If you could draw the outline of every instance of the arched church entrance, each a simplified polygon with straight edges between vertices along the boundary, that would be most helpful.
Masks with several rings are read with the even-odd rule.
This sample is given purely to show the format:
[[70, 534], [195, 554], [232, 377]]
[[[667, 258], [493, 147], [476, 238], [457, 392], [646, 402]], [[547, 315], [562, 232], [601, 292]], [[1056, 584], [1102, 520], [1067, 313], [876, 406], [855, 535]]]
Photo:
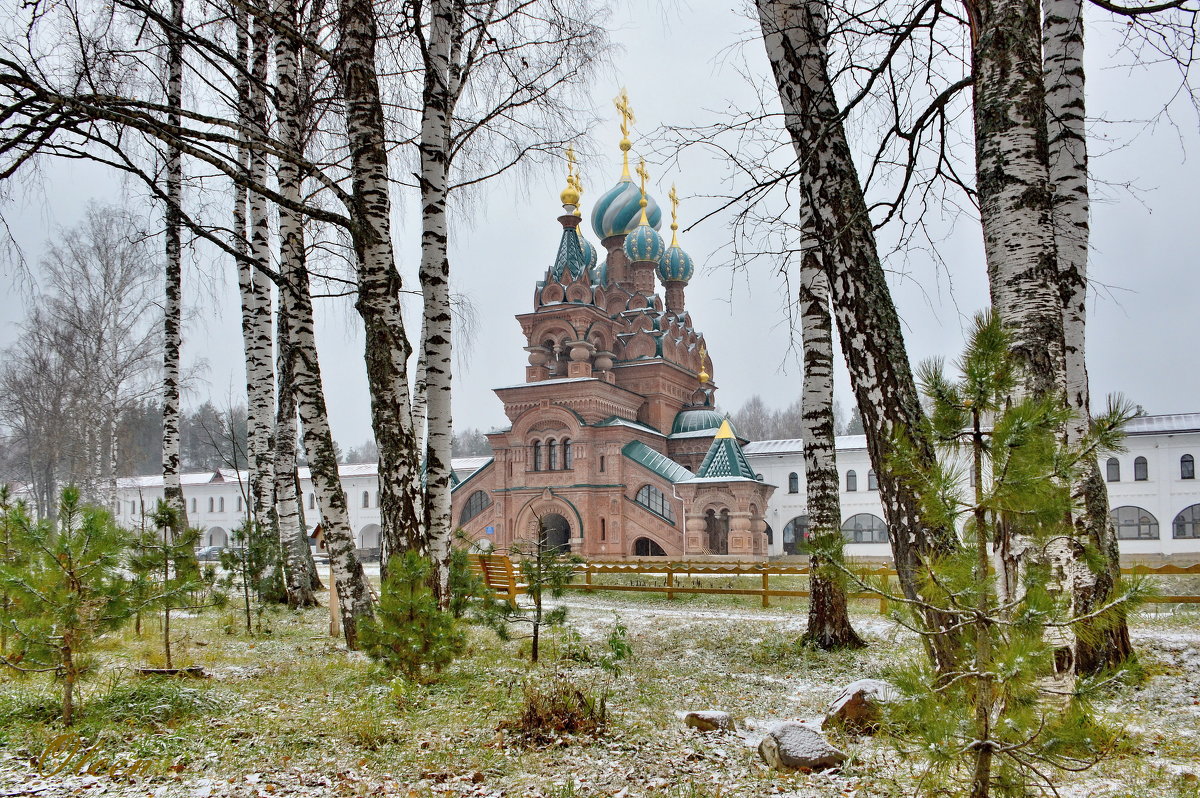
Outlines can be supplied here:
[[723, 555], [728, 554], [728, 538], [730, 526], [730, 516], [728, 508], [718, 512], [710, 508], [705, 515], [705, 523], [709, 553]]
[[570, 525], [565, 517], [555, 512], [541, 517], [541, 532], [542, 542], [547, 548], [556, 549], [566, 552], [570, 552]]
[[634, 542], [634, 556], [641, 557], [665, 557], [667, 552], [655, 541], [646, 537], [639, 537]]
[[206, 546], [228, 546], [228, 533], [222, 528], [218, 527], [214, 527], [209, 529], [206, 535], [207, 539]]

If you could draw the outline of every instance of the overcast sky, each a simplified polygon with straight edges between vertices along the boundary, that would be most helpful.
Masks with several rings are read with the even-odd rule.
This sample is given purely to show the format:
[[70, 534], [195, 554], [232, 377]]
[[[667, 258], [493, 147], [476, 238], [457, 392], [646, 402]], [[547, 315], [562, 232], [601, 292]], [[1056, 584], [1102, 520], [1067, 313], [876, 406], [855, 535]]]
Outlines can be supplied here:
[[[1089, 364], [1094, 398], [1119, 390], [1152, 413], [1200, 411], [1200, 377], [1195, 358], [1200, 271], [1199, 135], [1195, 113], [1180, 105], [1171, 124], [1094, 124], [1092, 238], [1091, 276], [1097, 289], [1089, 306]], [[767, 69], [760, 42], [735, 47], [754, 33], [749, 19], [721, 3], [620, 3], [611, 18], [613, 69], [594, 80], [593, 103], [603, 119], [593, 133], [598, 153], [583, 160], [585, 211], [620, 175], [617, 120], [610, 99], [627, 87], [636, 114], [635, 155], [644, 135], [663, 125], [700, 125], [714, 121], [719, 112], [755, 103], [740, 66], [761, 76]], [[472, 300], [478, 316], [478, 333], [461, 354], [453, 379], [456, 428], [507, 425], [493, 388], [524, 381], [525, 343], [513, 315], [532, 310], [533, 287], [554, 257], [560, 232], [562, 168], [548, 166], [521, 182], [496, 182], [456, 226], [452, 262], [454, 288]], [[780, 283], [765, 263], [745, 272], [731, 269], [729, 220], [717, 218], [687, 232], [680, 242], [698, 262], [687, 299], [695, 324], [707, 337], [722, 408], [733, 411], [754, 393], [780, 408], [799, 395], [800, 373], [788, 351], [790, 337]], [[958, 353], [964, 323], [989, 301], [978, 222], [966, 215], [938, 221], [940, 267], [924, 252], [887, 258], [912, 360]], [[185, 327], [184, 357], [198, 373], [186, 402], [194, 406], [211, 395], [218, 406], [245, 393], [236, 285], [232, 269], [217, 260], [186, 275], [192, 311]], [[35, 262], [54, 226], [76, 224], [88, 200], [119, 202], [119, 183], [98, 167], [50, 165], [37, 188], [12, 192], [3, 211], [27, 255]], [[318, 340], [335, 437], [347, 447], [370, 437], [369, 404], [357, 316], [347, 301], [325, 300], [319, 307]], [[1090, 117], [1112, 120], [1148, 119], [1175, 91], [1179, 78], [1169, 70], [1128, 70], [1116, 44], [1122, 27], [1097, 16], [1088, 33], [1088, 97]], [[683, 198], [721, 193], [723, 164], [695, 155], [670, 172], [652, 168], [652, 191], [663, 206], [672, 181]], [[6, 296], [0, 308], [0, 345], [11, 343], [29, 302], [17, 288], [11, 264], [3, 265]], [[419, 207], [411, 197], [397, 208], [399, 249], [406, 276], [415, 274]], [[680, 223], [690, 225], [706, 202], [684, 199]], [[844, 369], [837, 388], [843, 405], [850, 401]]]

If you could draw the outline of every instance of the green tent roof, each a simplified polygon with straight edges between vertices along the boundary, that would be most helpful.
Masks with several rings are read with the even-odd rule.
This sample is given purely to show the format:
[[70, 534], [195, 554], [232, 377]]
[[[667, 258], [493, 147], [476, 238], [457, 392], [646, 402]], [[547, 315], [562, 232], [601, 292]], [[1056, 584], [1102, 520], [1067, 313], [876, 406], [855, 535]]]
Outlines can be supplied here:
[[702, 464], [695, 475], [699, 478], [746, 479], [757, 481], [756, 476], [735, 436], [728, 421], [723, 421]]

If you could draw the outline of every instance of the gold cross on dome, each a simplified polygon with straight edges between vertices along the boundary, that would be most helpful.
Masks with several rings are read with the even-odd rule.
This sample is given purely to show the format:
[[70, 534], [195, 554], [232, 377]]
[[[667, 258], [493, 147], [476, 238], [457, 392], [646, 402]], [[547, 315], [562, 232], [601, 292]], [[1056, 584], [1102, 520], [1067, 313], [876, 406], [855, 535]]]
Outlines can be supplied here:
[[567, 146], [565, 153], [568, 165], [568, 179], [570, 180], [574, 176], [576, 164], [577, 163], [576, 154], [573, 146]]
[[629, 102], [629, 98], [626, 90], [622, 88], [621, 92], [613, 102], [622, 119], [620, 127], [623, 136], [627, 138], [630, 132], [630, 125], [636, 122], [632, 108]]
[[641, 180], [641, 193], [645, 198], [646, 190], [646, 182], [649, 176], [646, 167], [646, 163], [644, 159], [640, 159], [636, 172], [639, 176]]
[[677, 219], [677, 210], [679, 202], [678, 196], [675, 185], [673, 183], [671, 189], [668, 195], [671, 203], [672, 213], [672, 220], [671, 229], [673, 233], [672, 246], [678, 246], [677, 232], [678, 228]]

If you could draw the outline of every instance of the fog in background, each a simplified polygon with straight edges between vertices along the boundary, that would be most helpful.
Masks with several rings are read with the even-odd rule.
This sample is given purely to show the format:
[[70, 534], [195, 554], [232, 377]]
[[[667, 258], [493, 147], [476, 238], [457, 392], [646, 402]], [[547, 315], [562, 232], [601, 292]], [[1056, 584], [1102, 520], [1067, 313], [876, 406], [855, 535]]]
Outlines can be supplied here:
[[[1196, 306], [1200, 291], [1197, 114], [1184, 104], [1147, 125], [1176, 91], [1180, 76], [1170, 68], [1127, 69], [1131, 57], [1117, 49], [1124, 24], [1097, 11], [1088, 32], [1088, 89], [1093, 185], [1089, 363], [1094, 403], [1119, 390], [1152, 413], [1200, 411], [1200, 373], [1195, 366]], [[593, 112], [600, 115], [591, 143], [580, 143], [584, 213], [620, 176], [619, 129], [611, 99], [625, 86], [637, 115], [633, 152], [651, 154], [646, 137], [661, 126], [708, 125], [728, 110], [758, 104], [744, 74], [764, 76], [769, 72], [755, 25], [739, 11], [698, 1], [691, 3], [620, 3], [610, 18], [613, 38], [623, 49], [612, 54], [613, 68], [593, 84]], [[515, 314], [531, 311], [534, 285], [554, 258], [560, 235], [562, 164], [546, 164], [489, 185], [457, 210], [452, 267], [455, 287], [476, 309], [475, 336], [461, 345], [454, 383], [455, 428], [506, 426], [507, 422], [491, 388], [523, 382], [526, 353]], [[721, 408], [733, 411], [754, 393], [778, 409], [796, 400], [801, 380], [780, 280], [764, 261], [747, 270], [733, 268], [727, 215], [686, 229], [715, 203], [705, 198], [726, 192], [727, 164], [695, 151], [666, 170], [651, 163], [651, 191], [667, 212], [666, 193], [674, 181], [681, 197], [681, 244], [698, 262], [686, 299], [694, 321], [707, 338]], [[930, 218], [941, 262], [917, 249], [886, 256], [912, 360], [959, 352], [965, 323], [989, 302], [979, 223], [967, 213]], [[12, 261], [0, 262], [0, 347], [11, 344], [37, 286], [37, 260], [56, 227], [77, 224], [89, 200], [138, 208], [153, 226], [161, 211], [145, 203], [142, 190], [89, 163], [46, 163], [39, 173], [5, 189], [2, 212], [31, 270], [26, 274]], [[190, 306], [184, 334], [185, 368], [193, 375], [185, 404], [244, 402], [244, 376], [236, 275], [231, 261], [201, 247], [189, 260], [184, 295]], [[347, 447], [372, 437], [359, 319], [348, 299], [318, 300], [318, 341], [334, 436]], [[398, 254], [408, 286], [415, 288], [420, 209], [411, 191], [396, 203]], [[851, 401], [845, 369], [838, 371], [838, 397], [845, 408]], [[419, 315], [414, 303], [408, 335], [419, 338]], [[881, 234], [882, 253], [892, 244], [887, 231]]]

